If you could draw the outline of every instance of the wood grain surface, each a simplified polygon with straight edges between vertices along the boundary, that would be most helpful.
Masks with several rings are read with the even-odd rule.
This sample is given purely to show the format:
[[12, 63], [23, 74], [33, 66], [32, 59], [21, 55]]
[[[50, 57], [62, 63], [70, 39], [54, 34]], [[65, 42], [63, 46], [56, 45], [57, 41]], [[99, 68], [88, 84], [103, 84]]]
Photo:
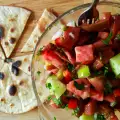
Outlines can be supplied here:
[[[29, 37], [37, 22], [37, 21], [41, 15], [44, 9], [46, 8], [50, 8], [57, 12], [59, 14], [61, 14], [67, 10], [69, 10], [69, 9], [84, 3], [90, 2], [93, 0], [0, 0], [0, 5], [9, 5], [23, 7], [28, 9], [32, 11], [32, 13], [29, 20], [27, 25], [20, 39], [18, 44], [17, 45], [13, 54], [12, 55], [12, 56], [16, 56], [21, 55], [20, 50]], [[3, 113], [0, 113], [0, 120], [39, 120], [38, 116], [37, 109], [35, 109], [27, 113], [18, 115], [11, 115]], [[113, 0], [116, 1], [120, 1], [118, 0]]]

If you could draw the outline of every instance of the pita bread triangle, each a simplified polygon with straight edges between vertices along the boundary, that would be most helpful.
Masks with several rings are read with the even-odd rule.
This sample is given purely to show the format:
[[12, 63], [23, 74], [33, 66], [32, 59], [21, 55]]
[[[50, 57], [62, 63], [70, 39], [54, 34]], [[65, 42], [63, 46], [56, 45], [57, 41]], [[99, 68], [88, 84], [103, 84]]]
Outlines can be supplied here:
[[23, 47], [21, 51], [22, 52], [28, 52], [33, 51], [39, 39], [39, 38], [48, 26], [50, 24], [56, 19], [56, 16], [50, 12], [46, 9], [45, 9], [43, 13], [42, 14], [42, 15], [38, 21], [38, 22], [31, 35], [24, 46]]
[[4, 64], [4, 60], [2, 59], [0, 59], [0, 70], [3, 68]]
[[19, 70], [19, 74], [17, 76], [11, 72], [11, 67], [13, 67], [9, 64], [5, 63], [3, 67], [0, 71], [1, 74], [2, 72], [4, 76], [3, 79], [0, 80], [0, 107], [1, 105], [0, 110], [1, 111], [6, 113], [10, 113], [17, 114], [26, 112], [36, 107], [37, 106], [37, 102], [36, 97], [33, 90], [31, 77], [24, 73], [23, 71]]
[[6, 55], [6, 57], [9, 57], [10, 56], [18, 41], [24, 29], [31, 12], [23, 8], [8, 6], [0, 6], [0, 36], [1, 44], [3, 48]]
[[3, 52], [1, 46], [0, 47], [0, 59], [5, 59], [4, 53]]
[[19, 68], [20, 69], [26, 73], [26, 74], [31, 75], [31, 66], [32, 56], [34, 55], [31, 54], [27, 55], [11, 58], [13, 59], [13, 64], [16, 68], [18, 64], [17, 63], [17, 62], [21, 62]]

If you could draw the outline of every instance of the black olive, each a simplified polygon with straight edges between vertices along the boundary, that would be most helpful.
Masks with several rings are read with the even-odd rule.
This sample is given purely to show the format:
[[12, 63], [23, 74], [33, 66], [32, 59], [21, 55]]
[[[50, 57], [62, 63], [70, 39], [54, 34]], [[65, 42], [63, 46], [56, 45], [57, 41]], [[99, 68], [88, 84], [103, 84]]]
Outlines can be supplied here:
[[17, 67], [13, 66], [12, 67], [12, 73], [17, 76], [19, 75], [19, 69]]
[[14, 44], [16, 40], [15, 38], [10, 38], [10, 40], [9, 40], [11, 44]]
[[12, 96], [14, 96], [16, 94], [17, 90], [17, 89], [15, 85], [11, 85], [13, 86], [10, 86], [9, 90], [9, 94]]
[[4, 36], [4, 29], [1, 25], [0, 28], [0, 41]]
[[19, 60], [15, 62], [11, 65], [13, 66], [18, 67], [21, 67], [19, 66], [23, 63]]
[[4, 75], [1, 71], [0, 73], [0, 80], [3, 80], [5, 76]]

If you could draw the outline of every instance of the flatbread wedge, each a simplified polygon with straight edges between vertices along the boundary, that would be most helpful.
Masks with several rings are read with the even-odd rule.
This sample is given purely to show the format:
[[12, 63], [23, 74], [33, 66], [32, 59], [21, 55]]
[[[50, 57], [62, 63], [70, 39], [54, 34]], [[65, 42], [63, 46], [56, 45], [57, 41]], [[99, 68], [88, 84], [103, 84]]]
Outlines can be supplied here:
[[0, 83], [0, 111], [2, 112], [16, 114], [23, 113], [28, 111], [36, 107], [37, 105], [37, 103], [35, 95], [33, 90], [31, 77], [26, 74], [20, 70], [19, 71], [19, 75], [16, 76], [12, 71], [11, 73], [11, 65], [5, 63], [3, 67], [0, 71], [0, 74], [3, 74], [3, 78], [1, 78]]
[[31, 66], [32, 56], [34, 55], [30, 54], [28, 55], [26, 55], [12, 58], [13, 62], [13, 64], [16, 68], [17, 67], [19, 63], [17, 62], [21, 62], [20, 63], [19, 69], [20, 69], [26, 73], [26, 74], [31, 75]]
[[0, 59], [5, 59], [4, 53], [3, 52], [1, 46], [0, 47]]
[[11, 55], [11, 54], [19, 39], [24, 29], [28, 19], [31, 13], [31, 12], [23, 8], [8, 6], [0, 6], [0, 36], [1, 44], [3, 48], [7, 58], [8, 57]]
[[0, 70], [3, 68], [4, 64], [4, 60], [2, 59], [0, 59]]
[[36, 43], [37, 43], [39, 38], [45, 30], [46, 28], [46, 26], [47, 28], [49, 24], [53, 22], [56, 18], [56, 16], [50, 12], [46, 9], [45, 9], [36, 26], [33, 31], [31, 35], [24, 46], [23, 47], [21, 51], [22, 52], [28, 52], [33, 51], [36, 45]]

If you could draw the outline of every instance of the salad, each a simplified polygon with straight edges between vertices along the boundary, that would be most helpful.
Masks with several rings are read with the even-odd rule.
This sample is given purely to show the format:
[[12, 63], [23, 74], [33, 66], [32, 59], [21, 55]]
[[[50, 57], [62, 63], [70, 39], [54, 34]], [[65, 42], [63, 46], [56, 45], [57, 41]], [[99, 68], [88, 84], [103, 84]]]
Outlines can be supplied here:
[[62, 25], [60, 30], [54, 35], [51, 42], [45, 46], [39, 49], [37, 56], [42, 56], [44, 60], [44, 66], [45, 70], [49, 72], [49, 75], [46, 81], [46, 86], [50, 92], [50, 96], [48, 97], [48, 101], [51, 106], [57, 109], [61, 108], [65, 109], [69, 109], [73, 110], [73, 114], [81, 120], [104, 120], [108, 119], [113, 120], [119, 120], [115, 114], [115, 109], [120, 110], [120, 15], [113, 15], [109, 12], [104, 12], [102, 19], [98, 18], [98, 20], [94, 23], [89, 25], [84, 23], [82, 25], [78, 26], [73, 22], [66, 25]]

